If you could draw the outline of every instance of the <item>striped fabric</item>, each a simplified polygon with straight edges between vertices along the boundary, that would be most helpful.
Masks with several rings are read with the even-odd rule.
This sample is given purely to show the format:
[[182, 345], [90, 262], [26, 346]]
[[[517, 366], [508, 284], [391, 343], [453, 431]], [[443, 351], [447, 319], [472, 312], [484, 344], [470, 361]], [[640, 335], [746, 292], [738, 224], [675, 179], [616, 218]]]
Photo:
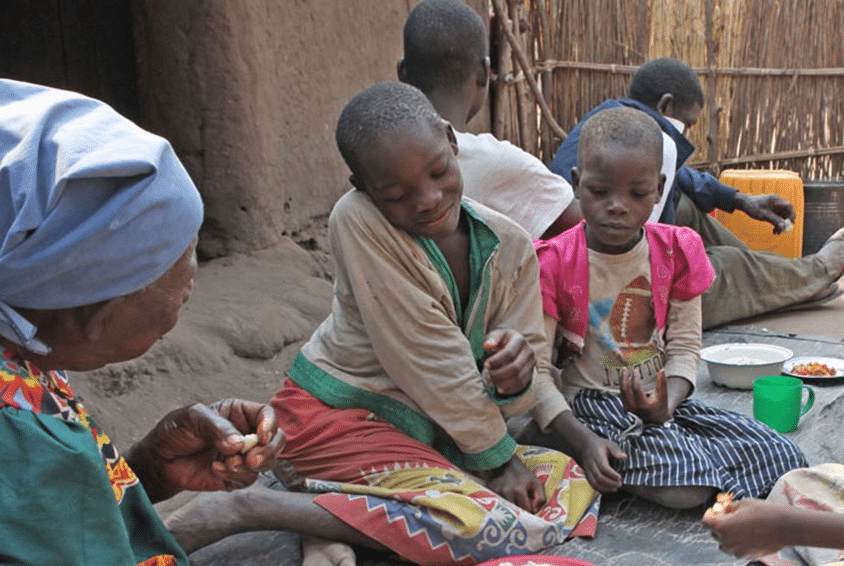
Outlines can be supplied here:
[[617, 443], [628, 455], [627, 459], [616, 463], [626, 485], [643, 486], [712, 486], [726, 492], [732, 492], [736, 498], [765, 496], [779, 477], [790, 470], [808, 465], [805, 456], [795, 444], [769, 427], [745, 415], [709, 406], [693, 399], [687, 399], [679, 405], [672, 420], [662, 425], [643, 425], [639, 418], [624, 410], [620, 397], [595, 390], [582, 390], [575, 398], [571, 406], [574, 413], [594, 432]]

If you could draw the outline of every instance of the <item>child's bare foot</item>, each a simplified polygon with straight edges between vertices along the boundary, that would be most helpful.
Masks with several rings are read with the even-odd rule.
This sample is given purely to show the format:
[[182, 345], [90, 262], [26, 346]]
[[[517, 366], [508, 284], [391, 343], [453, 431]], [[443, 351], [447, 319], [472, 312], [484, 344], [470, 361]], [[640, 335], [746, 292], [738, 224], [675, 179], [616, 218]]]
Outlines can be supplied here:
[[817, 253], [817, 255], [825, 258], [830, 262], [837, 279], [844, 275], [844, 226], [830, 236]]
[[246, 521], [250, 512], [248, 491], [266, 489], [256, 484], [245, 489], [228, 492], [222, 491], [200, 493], [181, 507], [177, 509], [164, 519], [164, 524], [184, 550], [189, 554], [198, 549], [211, 544], [231, 535], [252, 530]]
[[309, 536], [302, 536], [303, 558], [303, 566], [355, 566], [356, 562], [356, 556], [353, 549], [347, 544]]

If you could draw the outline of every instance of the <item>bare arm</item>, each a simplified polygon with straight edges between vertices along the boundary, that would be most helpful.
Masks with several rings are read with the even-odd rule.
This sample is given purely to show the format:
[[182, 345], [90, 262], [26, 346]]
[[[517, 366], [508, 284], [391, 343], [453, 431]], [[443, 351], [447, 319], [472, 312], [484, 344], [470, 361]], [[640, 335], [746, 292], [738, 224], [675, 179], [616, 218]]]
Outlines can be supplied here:
[[701, 522], [712, 531], [722, 550], [735, 556], [754, 558], [773, 553], [786, 546], [806, 546], [839, 549], [844, 549], [844, 515], [836, 513], [820, 511], [782, 505], [755, 499], [748, 499], [730, 504], [726, 513], [718, 514], [707, 511]]
[[546, 502], [543, 484], [535, 474], [527, 469], [518, 457], [514, 456], [506, 463], [497, 469], [484, 472], [479, 475], [490, 487], [497, 494], [531, 513], [537, 513]]
[[645, 422], [661, 424], [671, 419], [677, 407], [693, 391], [700, 356], [701, 334], [701, 297], [686, 300], [670, 299], [665, 334], [665, 368], [657, 376], [655, 390], [649, 395], [642, 389], [640, 379], [636, 371], [623, 373], [619, 391], [626, 409], [642, 417]]
[[626, 454], [614, 442], [599, 436], [586, 427], [571, 411], [567, 410], [560, 414], [552, 421], [551, 428], [560, 438], [566, 449], [564, 451], [573, 457], [584, 470], [587, 479], [593, 488], [603, 493], [614, 492], [622, 487], [622, 477], [611, 465], [612, 459], [621, 460], [626, 459]]
[[[584, 470], [588, 481], [593, 488], [601, 492], [614, 492], [622, 487], [621, 475], [610, 465], [613, 459], [623, 460], [627, 455], [614, 443], [597, 435], [589, 429], [575, 416], [560, 394], [559, 412], [550, 422], [548, 427], [558, 438], [563, 447], [563, 451], [573, 457]], [[550, 366], [551, 355], [557, 323], [553, 317], [545, 315], [544, 319], [547, 340], [540, 354], [539, 366]]]
[[522, 393], [530, 386], [536, 363], [535, 353], [525, 339], [518, 331], [510, 329], [494, 329], [486, 336], [483, 347], [488, 355], [484, 362], [484, 374], [499, 395], [510, 396]]
[[574, 199], [569, 205], [551, 225], [546, 230], [542, 235], [540, 239], [549, 239], [561, 233], [577, 224], [583, 217], [578, 199]]
[[671, 419], [677, 407], [691, 392], [691, 384], [685, 377], [671, 376], [666, 379], [664, 369], [658, 372], [655, 390], [649, 394], [642, 388], [639, 370], [630, 370], [624, 368], [621, 375], [620, 394], [625, 409], [639, 416], [647, 423], [662, 424]]

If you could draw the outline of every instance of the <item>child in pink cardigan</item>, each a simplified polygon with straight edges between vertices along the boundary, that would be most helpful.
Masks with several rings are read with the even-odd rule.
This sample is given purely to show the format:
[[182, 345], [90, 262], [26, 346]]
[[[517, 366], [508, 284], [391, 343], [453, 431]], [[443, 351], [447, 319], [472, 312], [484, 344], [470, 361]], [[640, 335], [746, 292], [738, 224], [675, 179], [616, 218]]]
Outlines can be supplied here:
[[583, 467], [591, 484], [602, 491], [626, 490], [669, 507], [686, 508], [704, 504], [718, 491], [729, 491], [740, 497], [764, 495], [782, 473], [807, 464], [802, 452], [786, 438], [751, 418], [705, 405], [690, 398], [696, 381], [701, 337], [701, 296], [715, 276], [699, 236], [690, 229], [646, 222], [663, 189], [664, 177], [660, 173], [662, 135], [656, 122], [645, 114], [629, 108], [615, 108], [596, 113], [583, 127], [573, 185], [586, 220], [551, 240], [535, 242], [541, 270], [540, 279], [549, 343], [555, 345], [545, 361], [557, 365], [559, 394], [539, 395], [534, 411], [535, 425], [523, 441], [567, 449]]

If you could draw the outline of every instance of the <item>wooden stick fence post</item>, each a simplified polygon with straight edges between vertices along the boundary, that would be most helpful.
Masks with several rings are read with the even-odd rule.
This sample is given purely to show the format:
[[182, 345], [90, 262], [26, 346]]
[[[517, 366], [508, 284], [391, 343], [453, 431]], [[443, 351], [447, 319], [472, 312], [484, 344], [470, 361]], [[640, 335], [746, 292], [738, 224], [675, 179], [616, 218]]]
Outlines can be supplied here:
[[508, 110], [510, 106], [508, 84], [502, 79], [512, 71], [511, 45], [509, 41], [503, 41], [500, 36], [504, 28], [509, 29], [509, 14], [496, 8], [499, 34], [497, 75], [498, 79], [495, 84], [494, 114], [492, 128], [493, 134], [500, 139], [510, 139], [509, 128], [506, 118], [509, 114]]
[[717, 176], [720, 172], [718, 149], [718, 135], [719, 129], [718, 125], [720, 109], [716, 106], [717, 83], [716, 67], [718, 46], [714, 38], [713, 7], [713, 0], [705, 0], [705, 36], [707, 63], [706, 90], [708, 113], [708, 132], [707, 136], [708, 146], [707, 152], [709, 162], [713, 164], [710, 172]]
[[[507, 22], [507, 16], [508, 12], [504, 7], [501, 0], [492, 0], [493, 8], [498, 15], [499, 25], [499, 29], [503, 32], [522, 71], [530, 87], [539, 106], [542, 115], [557, 136], [563, 140], [567, 137], [567, 133], [556, 122], [552, 115], [533, 75], [530, 63], [520, 46], [516, 38]], [[512, 25], [518, 25], [515, 21]]]
[[[635, 72], [641, 59], [670, 54], [696, 61], [694, 69], [704, 89], [702, 125], [690, 133], [690, 139], [699, 146], [699, 159], [689, 165], [718, 174], [723, 168], [740, 166], [784, 168], [797, 171], [806, 179], [842, 179], [844, 171], [844, 69], [844, 52], [840, 38], [840, 25], [844, 18], [844, 2], [824, 0], [705, 0], [691, 3], [678, 0], [487, 0], [495, 11], [500, 65], [494, 90], [499, 94], [495, 108], [496, 135], [537, 152], [544, 162], [550, 155], [547, 138], [557, 142], [567, 135], [556, 124], [574, 124], [597, 103], [617, 96], [627, 87], [621, 81]], [[514, 2], [529, 12], [530, 27], [515, 40], [512, 26]], [[530, 103], [531, 123], [541, 129], [535, 134], [520, 127], [525, 100]], [[693, 21], [688, 31], [681, 25], [667, 27], [666, 17], [672, 14]], [[533, 135], [541, 145], [539, 150], [533, 147]]]
[[[535, 123], [535, 115], [531, 118], [531, 110], [535, 110], [534, 104], [527, 92], [525, 85], [521, 80], [513, 83], [515, 95], [513, 99], [516, 119], [516, 129], [518, 133], [517, 143], [527, 152], [534, 153], [536, 145], [535, 132], [531, 125]], [[521, 27], [521, 0], [506, 0], [511, 24], [508, 28], [512, 30], [516, 43], [521, 50], [524, 45], [522, 40]]]
[[[538, 57], [541, 60], [546, 60], [550, 57], [551, 41], [551, 32], [546, 10], [546, 2], [544, 1], [539, 4], [533, 4], [537, 18], [535, 25], [539, 28], [541, 41]], [[553, 137], [553, 133], [545, 121], [540, 123], [540, 152], [541, 156], [546, 163], [551, 161], [554, 156]], [[553, 73], [551, 69], [545, 67], [541, 74], [543, 92], [551, 92], [553, 83]]]

